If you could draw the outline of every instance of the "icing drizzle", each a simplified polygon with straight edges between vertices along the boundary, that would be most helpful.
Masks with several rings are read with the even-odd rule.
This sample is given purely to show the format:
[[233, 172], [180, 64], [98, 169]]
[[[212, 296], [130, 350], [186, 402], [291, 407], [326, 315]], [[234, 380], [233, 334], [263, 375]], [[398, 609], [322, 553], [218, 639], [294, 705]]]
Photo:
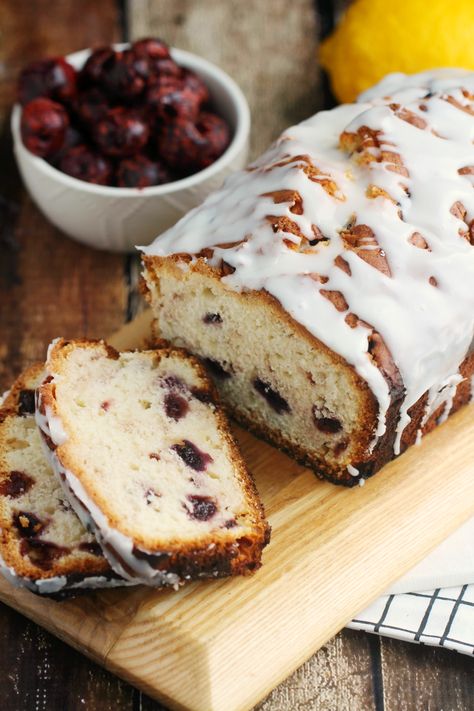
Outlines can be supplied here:
[[446, 416], [460, 377], [457, 371], [470, 346], [474, 329], [474, 73], [457, 70], [440, 70], [413, 76], [391, 75], [361, 97], [360, 102], [320, 113], [284, 132], [272, 147], [248, 168], [228, 178], [223, 187], [142, 251], [149, 255], [192, 254], [206, 259], [212, 266], [227, 266], [223, 282], [235, 290], [265, 290], [274, 296], [294, 319], [353, 366], [370, 387], [380, 406], [373, 444], [384, 432], [392, 388], [371, 353], [371, 340], [376, 333], [384, 342], [405, 389], [393, 451], [399, 453], [401, 436], [410, 419], [408, 410], [428, 390], [428, 410], [446, 401]]

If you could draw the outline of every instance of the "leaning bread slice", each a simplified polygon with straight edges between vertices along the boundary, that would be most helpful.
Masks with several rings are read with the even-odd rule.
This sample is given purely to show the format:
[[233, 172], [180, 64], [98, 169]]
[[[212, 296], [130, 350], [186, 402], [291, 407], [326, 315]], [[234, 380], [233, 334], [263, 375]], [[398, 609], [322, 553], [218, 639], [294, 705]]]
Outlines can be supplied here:
[[260, 567], [261, 552], [268, 539], [268, 528], [254, 485], [228, 429], [224, 416], [215, 403], [215, 393], [200, 363], [180, 350], [167, 349], [119, 353], [103, 342], [59, 340], [49, 348], [46, 379], [39, 390], [37, 420], [50, 450], [52, 462], [78, 515], [94, 532], [106, 556], [115, 570], [126, 578], [155, 586], [170, 585], [175, 587], [186, 580], [246, 573]]
[[34, 418], [34, 392], [44, 376], [44, 365], [36, 364], [22, 374], [6, 395], [0, 410], [0, 570], [14, 585], [26, 587], [34, 592], [44, 594], [57, 594], [73, 589], [113, 586], [124, 584], [111, 569], [93, 535], [86, 530], [70, 506], [57, 480], [44, 456], [41, 439]]

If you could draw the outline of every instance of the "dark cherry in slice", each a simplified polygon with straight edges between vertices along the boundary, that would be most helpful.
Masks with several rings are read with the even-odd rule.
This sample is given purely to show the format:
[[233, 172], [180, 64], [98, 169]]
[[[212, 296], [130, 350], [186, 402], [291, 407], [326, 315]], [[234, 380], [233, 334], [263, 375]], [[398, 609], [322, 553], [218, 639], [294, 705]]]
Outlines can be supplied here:
[[192, 508], [190, 512], [188, 505], [186, 507], [190, 516], [195, 519], [201, 521], [207, 521], [214, 516], [217, 511], [217, 505], [215, 501], [212, 497], [199, 495], [190, 495], [186, 497]]
[[315, 424], [318, 430], [324, 433], [329, 434], [335, 434], [339, 433], [342, 429], [342, 424], [339, 419], [331, 417], [325, 417], [321, 416], [316, 406], [313, 406], [313, 416]]
[[33, 414], [35, 413], [35, 391], [31, 389], [24, 389], [20, 391], [19, 395], [18, 414], [22, 416]]
[[231, 373], [225, 370], [221, 363], [216, 360], [209, 358], [204, 358], [203, 361], [205, 365], [214, 377], [219, 379], [224, 380], [231, 378]]
[[11, 498], [17, 498], [27, 492], [35, 482], [32, 477], [21, 471], [14, 470], [9, 472], [8, 477], [3, 480], [0, 484], [0, 495], [7, 496]]
[[21, 555], [28, 556], [33, 563], [44, 570], [50, 569], [54, 561], [71, 552], [69, 548], [60, 546], [51, 542], [44, 541], [40, 539], [32, 538], [25, 538], [21, 541], [20, 548]]
[[13, 514], [13, 523], [21, 537], [31, 538], [40, 534], [45, 528], [47, 524], [34, 514], [26, 511], [19, 511]]
[[274, 389], [267, 383], [259, 378], [256, 378], [253, 382], [254, 387], [260, 395], [265, 398], [270, 407], [279, 414], [282, 414], [286, 412], [290, 412], [290, 407], [287, 401]]
[[209, 463], [213, 461], [212, 457], [208, 454], [201, 451], [198, 447], [188, 440], [183, 440], [182, 442], [171, 446], [171, 449], [176, 452], [185, 464], [196, 471], [205, 471]]
[[230, 529], [235, 527], [238, 525], [236, 520], [233, 518], [228, 520], [223, 524], [223, 528]]
[[223, 319], [219, 313], [213, 313], [209, 312], [204, 315], [203, 320], [204, 324], [218, 324], [222, 323]]
[[186, 399], [177, 393], [170, 392], [165, 395], [164, 404], [166, 415], [173, 420], [177, 421], [185, 417], [189, 409], [189, 404]]

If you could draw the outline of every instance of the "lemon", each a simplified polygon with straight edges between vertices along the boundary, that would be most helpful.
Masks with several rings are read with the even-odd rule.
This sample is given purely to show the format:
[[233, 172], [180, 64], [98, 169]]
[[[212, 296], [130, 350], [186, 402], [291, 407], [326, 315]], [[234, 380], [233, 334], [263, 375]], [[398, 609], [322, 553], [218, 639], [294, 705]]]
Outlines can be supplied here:
[[323, 42], [320, 49], [321, 64], [328, 71], [333, 91], [341, 102], [352, 102], [359, 93], [377, 82], [388, 73], [398, 71], [409, 73], [440, 67], [462, 67], [474, 70], [474, 43], [472, 36], [474, 25], [474, 0], [375, 0], [355, 0], [342, 18], [334, 33]]

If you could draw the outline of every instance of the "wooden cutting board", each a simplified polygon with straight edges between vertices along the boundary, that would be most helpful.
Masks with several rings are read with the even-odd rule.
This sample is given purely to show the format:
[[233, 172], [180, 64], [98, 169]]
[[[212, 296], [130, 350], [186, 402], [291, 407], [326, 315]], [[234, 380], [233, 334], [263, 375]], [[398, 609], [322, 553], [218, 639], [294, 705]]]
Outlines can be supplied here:
[[[253, 577], [196, 583], [175, 591], [160, 592], [143, 587], [95, 592], [64, 602], [54, 602], [14, 588], [0, 580], [0, 599], [99, 663], [173, 709], [196, 711], [247, 711], [346, 624], [353, 617], [474, 513], [474, 410], [470, 405], [453, 417], [363, 486], [348, 490], [317, 480], [313, 474], [275, 449], [235, 426], [235, 433], [257, 484], [273, 529], [272, 540], [264, 554], [264, 566]], [[109, 340], [119, 349], [142, 346], [150, 330], [150, 317], [147, 311]]]

